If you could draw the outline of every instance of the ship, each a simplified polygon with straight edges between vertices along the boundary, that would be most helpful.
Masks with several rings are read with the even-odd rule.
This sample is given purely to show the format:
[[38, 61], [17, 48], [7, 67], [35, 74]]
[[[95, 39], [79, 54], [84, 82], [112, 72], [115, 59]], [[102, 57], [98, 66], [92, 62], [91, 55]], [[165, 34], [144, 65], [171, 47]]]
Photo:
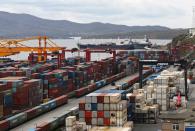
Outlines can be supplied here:
[[77, 45], [79, 49], [88, 49], [86, 48], [93, 49], [101, 49], [99, 50], [106, 49], [121, 50], [128, 50], [143, 49], [147, 49], [152, 48], [153, 44], [151, 43], [147, 37], [145, 37], [145, 41], [134, 41], [131, 39], [126, 40], [116, 43], [112, 42], [108, 42], [100, 44], [84, 44], [78, 43]]

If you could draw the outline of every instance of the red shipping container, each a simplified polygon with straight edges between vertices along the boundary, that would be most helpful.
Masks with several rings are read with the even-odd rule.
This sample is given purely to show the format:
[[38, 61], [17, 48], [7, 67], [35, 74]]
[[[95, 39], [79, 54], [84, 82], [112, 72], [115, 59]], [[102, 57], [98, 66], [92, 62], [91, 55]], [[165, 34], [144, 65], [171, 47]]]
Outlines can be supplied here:
[[35, 117], [36, 115], [36, 111], [37, 113], [36, 109], [32, 108], [33, 109], [30, 109], [24, 112], [28, 113], [27, 114], [27, 119], [31, 119]]
[[100, 118], [104, 118], [104, 111], [97, 111], [97, 117]]
[[79, 110], [84, 111], [85, 111], [85, 105], [84, 101], [80, 101], [79, 104]]
[[40, 83], [40, 81], [36, 79], [32, 79], [30, 80], [24, 81], [25, 84], [29, 84], [31, 87], [36, 86], [41, 86]]
[[92, 118], [85, 118], [85, 121], [87, 125], [91, 125]]
[[91, 118], [92, 116], [92, 112], [90, 111], [85, 111], [85, 118]]
[[56, 100], [57, 106], [64, 105], [62, 104], [68, 103], [68, 97], [65, 95], [63, 95], [55, 99]]
[[58, 79], [56, 78], [52, 78], [47, 81], [51, 84], [54, 84], [58, 82]]
[[10, 107], [3, 107], [3, 115], [6, 116], [12, 114], [12, 108]]
[[9, 128], [9, 121], [7, 120], [3, 120], [1, 121], [0, 122], [0, 131], [7, 131]]
[[104, 96], [103, 95], [99, 95], [98, 97], [97, 95], [97, 103], [104, 103]]
[[65, 95], [66, 94], [75, 90], [75, 87], [72, 85], [68, 85], [66, 89], [64, 91]]
[[56, 98], [62, 95], [63, 93], [62, 88], [58, 87], [57, 88], [53, 88], [48, 90], [48, 94], [49, 98]]
[[31, 78], [34, 79], [39, 79], [40, 77], [40, 73], [33, 73], [32, 75], [31, 73]]
[[0, 78], [7, 77], [8, 76], [7, 72], [3, 71], [0, 71]]
[[88, 87], [88, 91], [91, 92], [94, 90], [94, 86], [93, 85], [89, 85]]
[[15, 75], [18, 76], [25, 76], [27, 74], [23, 71], [15, 71]]
[[[7, 90], [7, 85], [5, 84], [0, 84], [0, 92], [3, 91]], [[0, 98], [0, 100], [1, 100], [1, 99]]]
[[110, 126], [110, 118], [104, 118], [104, 126]]
[[5, 71], [6, 75], [8, 76], [12, 76], [12, 71]]
[[39, 130], [41, 131], [49, 131], [50, 125], [50, 123], [46, 122], [44, 122], [42, 123], [36, 127], [41, 129]]
[[129, 87], [131, 85], [133, 85], [132, 80], [129, 80], [128, 83]]
[[107, 84], [108, 83], [112, 83], [112, 81], [113, 81], [111, 77], [110, 77], [106, 79]]
[[87, 93], [88, 92], [88, 88], [81, 88], [77, 90], [75, 90], [76, 94], [76, 97], [79, 97]]

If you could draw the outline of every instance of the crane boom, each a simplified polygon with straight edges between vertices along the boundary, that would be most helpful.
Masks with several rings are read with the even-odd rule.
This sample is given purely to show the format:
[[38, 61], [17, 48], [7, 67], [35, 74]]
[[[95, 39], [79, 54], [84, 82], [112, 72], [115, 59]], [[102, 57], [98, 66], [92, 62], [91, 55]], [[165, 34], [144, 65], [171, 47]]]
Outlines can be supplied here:
[[[40, 54], [39, 57], [41, 57], [41, 54], [44, 53], [57, 51], [66, 49], [64, 48], [66, 47], [59, 47], [56, 43], [51, 40], [46, 36], [34, 36], [36, 37], [32, 37], [20, 39], [6, 39], [0, 40], [0, 56], [7, 56], [17, 54], [21, 52], [36, 52]], [[29, 41], [32, 40], [38, 40], [38, 44], [36, 45], [35, 45], [31, 43], [29, 44], [33, 46], [27, 46], [25, 42]]]

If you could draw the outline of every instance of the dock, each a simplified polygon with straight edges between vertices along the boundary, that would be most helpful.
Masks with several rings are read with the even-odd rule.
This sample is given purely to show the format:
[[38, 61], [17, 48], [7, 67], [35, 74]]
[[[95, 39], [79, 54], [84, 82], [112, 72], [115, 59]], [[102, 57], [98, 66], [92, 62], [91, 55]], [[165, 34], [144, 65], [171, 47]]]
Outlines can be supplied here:
[[[53, 110], [38, 117], [26, 122], [23, 124], [11, 130], [12, 131], [20, 131], [22, 130], [26, 131], [30, 129], [31, 128], [35, 128], [37, 124], [43, 122], [43, 121], [47, 121], [52, 118], [55, 118], [62, 115], [62, 114], [66, 114], [71, 109], [74, 107], [78, 106], [79, 101], [83, 99], [85, 96], [78, 98], [73, 98], [68, 100], [68, 104], [61, 106]], [[126, 82], [130, 79], [135, 77], [135, 76], [139, 74], [137, 73], [134, 74], [130, 76], [128, 76], [115, 82], [117, 84], [115, 85], [120, 84]], [[106, 90], [111, 89], [114, 87], [110, 84], [106, 86], [98, 90]]]

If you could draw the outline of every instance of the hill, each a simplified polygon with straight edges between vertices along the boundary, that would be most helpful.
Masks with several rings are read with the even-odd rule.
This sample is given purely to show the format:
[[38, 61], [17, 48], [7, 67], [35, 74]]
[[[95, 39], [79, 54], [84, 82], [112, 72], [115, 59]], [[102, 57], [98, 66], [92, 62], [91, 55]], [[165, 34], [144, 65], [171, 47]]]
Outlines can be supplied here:
[[20, 14], [4, 12], [0, 11], [0, 37], [9, 37], [13, 38], [20, 37], [27, 37], [41, 35], [46, 35], [53, 38], [67, 38], [73, 36], [82, 36], [85, 38], [112, 38], [113, 36], [116, 38], [119, 36], [125, 37], [130, 35], [134, 38], [141, 37], [143, 38], [144, 35], [149, 33], [153, 39], [154, 38], [171, 38], [175, 36], [177, 36], [173, 34], [180, 32], [182, 32], [178, 34], [181, 34], [187, 31], [182, 29], [176, 30], [161, 26], [133, 26], [119, 25], [107, 23], [93, 22], [95, 23], [78, 23], [65, 20], [50, 20], [41, 18], [27, 14]]

